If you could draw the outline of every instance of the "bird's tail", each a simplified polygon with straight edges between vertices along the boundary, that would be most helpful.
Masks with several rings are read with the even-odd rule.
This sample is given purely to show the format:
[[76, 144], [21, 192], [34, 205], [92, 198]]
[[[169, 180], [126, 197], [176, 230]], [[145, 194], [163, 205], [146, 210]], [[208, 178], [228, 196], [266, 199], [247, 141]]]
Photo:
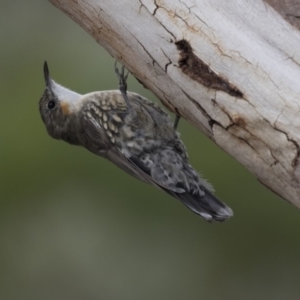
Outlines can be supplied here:
[[177, 193], [169, 190], [165, 190], [166, 192], [179, 199], [185, 205], [191, 210], [202, 217], [207, 221], [216, 221], [221, 222], [233, 216], [233, 212], [231, 208], [221, 201], [214, 195], [208, 190], [204, 188], [205, 194], [201, 195], [197, 194], [193, 194], [185, 192], [186, 193]]
[[[151, 170], [139, 159], [133, 156], [130, 159], [130, 164], [125, 167], [129, 166], [131, 171], [123, 167], [122, 168], [134, 176], [144, 181], [152, 184], [160, 188], [172, 196], [178, 199], [186, 206], [195, 213], [208, 221], [217, 221], [221, 222], [233, 216], [233, 210], [217, 198], [212, 192], [213, 188], [204, 179], [200, 179], [197, 173], [193, 170], [191, 166], [182, 166], [180, 170], [175, 164], [166, 164], [166, 161], [161, 162], [161, 158], [164, 158], [163, 151], [156, 153], [152, 153], [152, 157], [150, 161], [152, 162]], [[168, 176], [164, 176], [166, 172], [164, 172], [165, 169], [170, 170], [174, 180], [169, 183], [170, 179]], [[183, 159], [178, 154], [176, 157], [179, 162]], [[185, 183], [187, 182], [191, 183], [188, 185]], [[152, 164], [154, 160], [156, 163]]]

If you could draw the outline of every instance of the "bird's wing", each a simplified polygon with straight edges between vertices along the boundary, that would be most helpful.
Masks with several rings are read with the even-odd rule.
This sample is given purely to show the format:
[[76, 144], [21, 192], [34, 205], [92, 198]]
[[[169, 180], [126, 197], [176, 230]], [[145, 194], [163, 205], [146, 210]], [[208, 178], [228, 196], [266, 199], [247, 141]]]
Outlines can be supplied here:
[[126, 172], [135, 177], [139, 179], [148, 183], [153, 183], [150, 177], [143, 170], [139, 168], [118, 149], [112, 141], [112, 137], [107, 136], [107, 129], [106, 132], [103, 128], [104, 121], [102, 116], [102, 125], [99, 124], [100, 120], [100, 116], [92, 115], [88, 117], [83, 117], [82, 124], [84, 129], [84, 133], [83, 135], [85, 140], [81, 142], [88, 150], [109, 160]]
[[130, 159], [129, 159], [120, 151], [116, 148], [112, 148], [107, 152], [105, 157], [111, 161], [117, 166], [134, 177], [147, 183], [156, 185], [149, 175], [140, 168]]
[[82, 124], [82, 128], [84, 128], [84, 130], [82, 135], [84, 139], [82, 143], [86, 148], [94, 153], [99, 155], [103, 155], [112, 145], [109, 139], [109, 138], [105, 132], [101, 127], [99, 123], [99, 120], [96, 120], [97, 116], [91, 116], [87, 117], [83, 117]]

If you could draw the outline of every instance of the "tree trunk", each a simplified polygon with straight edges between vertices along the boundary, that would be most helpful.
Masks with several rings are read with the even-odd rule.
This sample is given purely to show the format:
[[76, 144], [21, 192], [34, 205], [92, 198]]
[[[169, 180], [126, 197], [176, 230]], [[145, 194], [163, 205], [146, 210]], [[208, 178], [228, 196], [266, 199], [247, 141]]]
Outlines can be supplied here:
[[[300, 208], [300, 103], [299, 99], [300, 91], [300, 36], [298, 30], [290, 24], [270, 6], [260, 0], [234, 0], [230, 1], [214, 0], [125, 0], [116, 1], [97, 0], [49, 0], [68, 15], [88, 32], [114, 57], [125, 65], [131, 73], [149, 89], [172, 111], [182, 116], [204, 133], [256, 175], [259, 181], [276, 193]], [[297, 20], [297, 15], [292, 18]]]

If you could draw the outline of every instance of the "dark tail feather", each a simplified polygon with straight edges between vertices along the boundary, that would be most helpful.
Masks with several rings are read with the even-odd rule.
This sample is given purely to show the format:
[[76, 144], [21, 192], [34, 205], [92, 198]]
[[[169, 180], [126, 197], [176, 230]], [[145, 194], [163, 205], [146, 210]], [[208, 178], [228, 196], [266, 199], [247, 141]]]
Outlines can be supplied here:
[[[177, 193], [160, 184], [154, 180], [150, 174], [150, 169], [145, 166], [137, 157], [132, 156], [129, 160], [130, 164], [116, 164], [124, 170], [128, 172], [132, 175], [146, 182], [151, 183], [156, 186], [160, 188], [169, 194], [178, 199], [196, 214], [202, 216], [205, 220], [210, 221], [217, 221], [221, 222], [233, 216], [233, 212], [230, 207], [229, 207], [215, 196], [207, 189], [202, 186], [203, 190], [204, 189], [202, 197], [200, 194], [184, 193]], [[143, 171], [143, 177], [141, 177], [141, 171]]]
[[179, 199], [185, 205], [195, 213], [201, 216], [207, 221], [216, 221], [220, 222], [224, 221], [232, 216], [233, 216], [233, 211], [226, 204], [221, 201], [209, 191], [205, 189], [205, 195], [201, 196], [199, 194], [195, 195], [187, 193], [176, 193], [169, 190], [164, 190], [173, 196]]

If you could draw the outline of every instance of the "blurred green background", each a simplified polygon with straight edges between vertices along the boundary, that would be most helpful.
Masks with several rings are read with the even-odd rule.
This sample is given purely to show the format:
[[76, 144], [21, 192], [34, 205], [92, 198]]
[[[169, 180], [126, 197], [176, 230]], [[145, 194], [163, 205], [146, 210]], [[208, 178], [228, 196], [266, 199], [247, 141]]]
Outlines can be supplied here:
[[[179, 129], [189, 152], [191, 163], [211, 181], [217, 190], [217, 195], [233, 208], [235, 216], [227, 222], [220, 224], [209, 224], [185, 208], [182, 204], [161, 191], [136, 180], [121, 171], [108, 162], [82, 149], [51, 139], [47, 134], [38, 112], [38, 101], [44, 88], [42, 64], [46, 58], [53, 78], [60, 83], [80, 93], [117, 88], [117, 81], [113, 71], [114, 60], [81, 28], [47, 1], [2, 0], [0, 4], [0, 90], [1, 94], [0, 109], [1, 188], [0, 231], [0, 299], [73, 299], [261, 299], [299, 299], [300, 255], [300, 215], [298, 210], [273, 194], [261, 185], [240, 165], [185, 121], [181, 121]], [[131, 77], [129, 81], [129, 89], [156, 101], [153, 96]]]

